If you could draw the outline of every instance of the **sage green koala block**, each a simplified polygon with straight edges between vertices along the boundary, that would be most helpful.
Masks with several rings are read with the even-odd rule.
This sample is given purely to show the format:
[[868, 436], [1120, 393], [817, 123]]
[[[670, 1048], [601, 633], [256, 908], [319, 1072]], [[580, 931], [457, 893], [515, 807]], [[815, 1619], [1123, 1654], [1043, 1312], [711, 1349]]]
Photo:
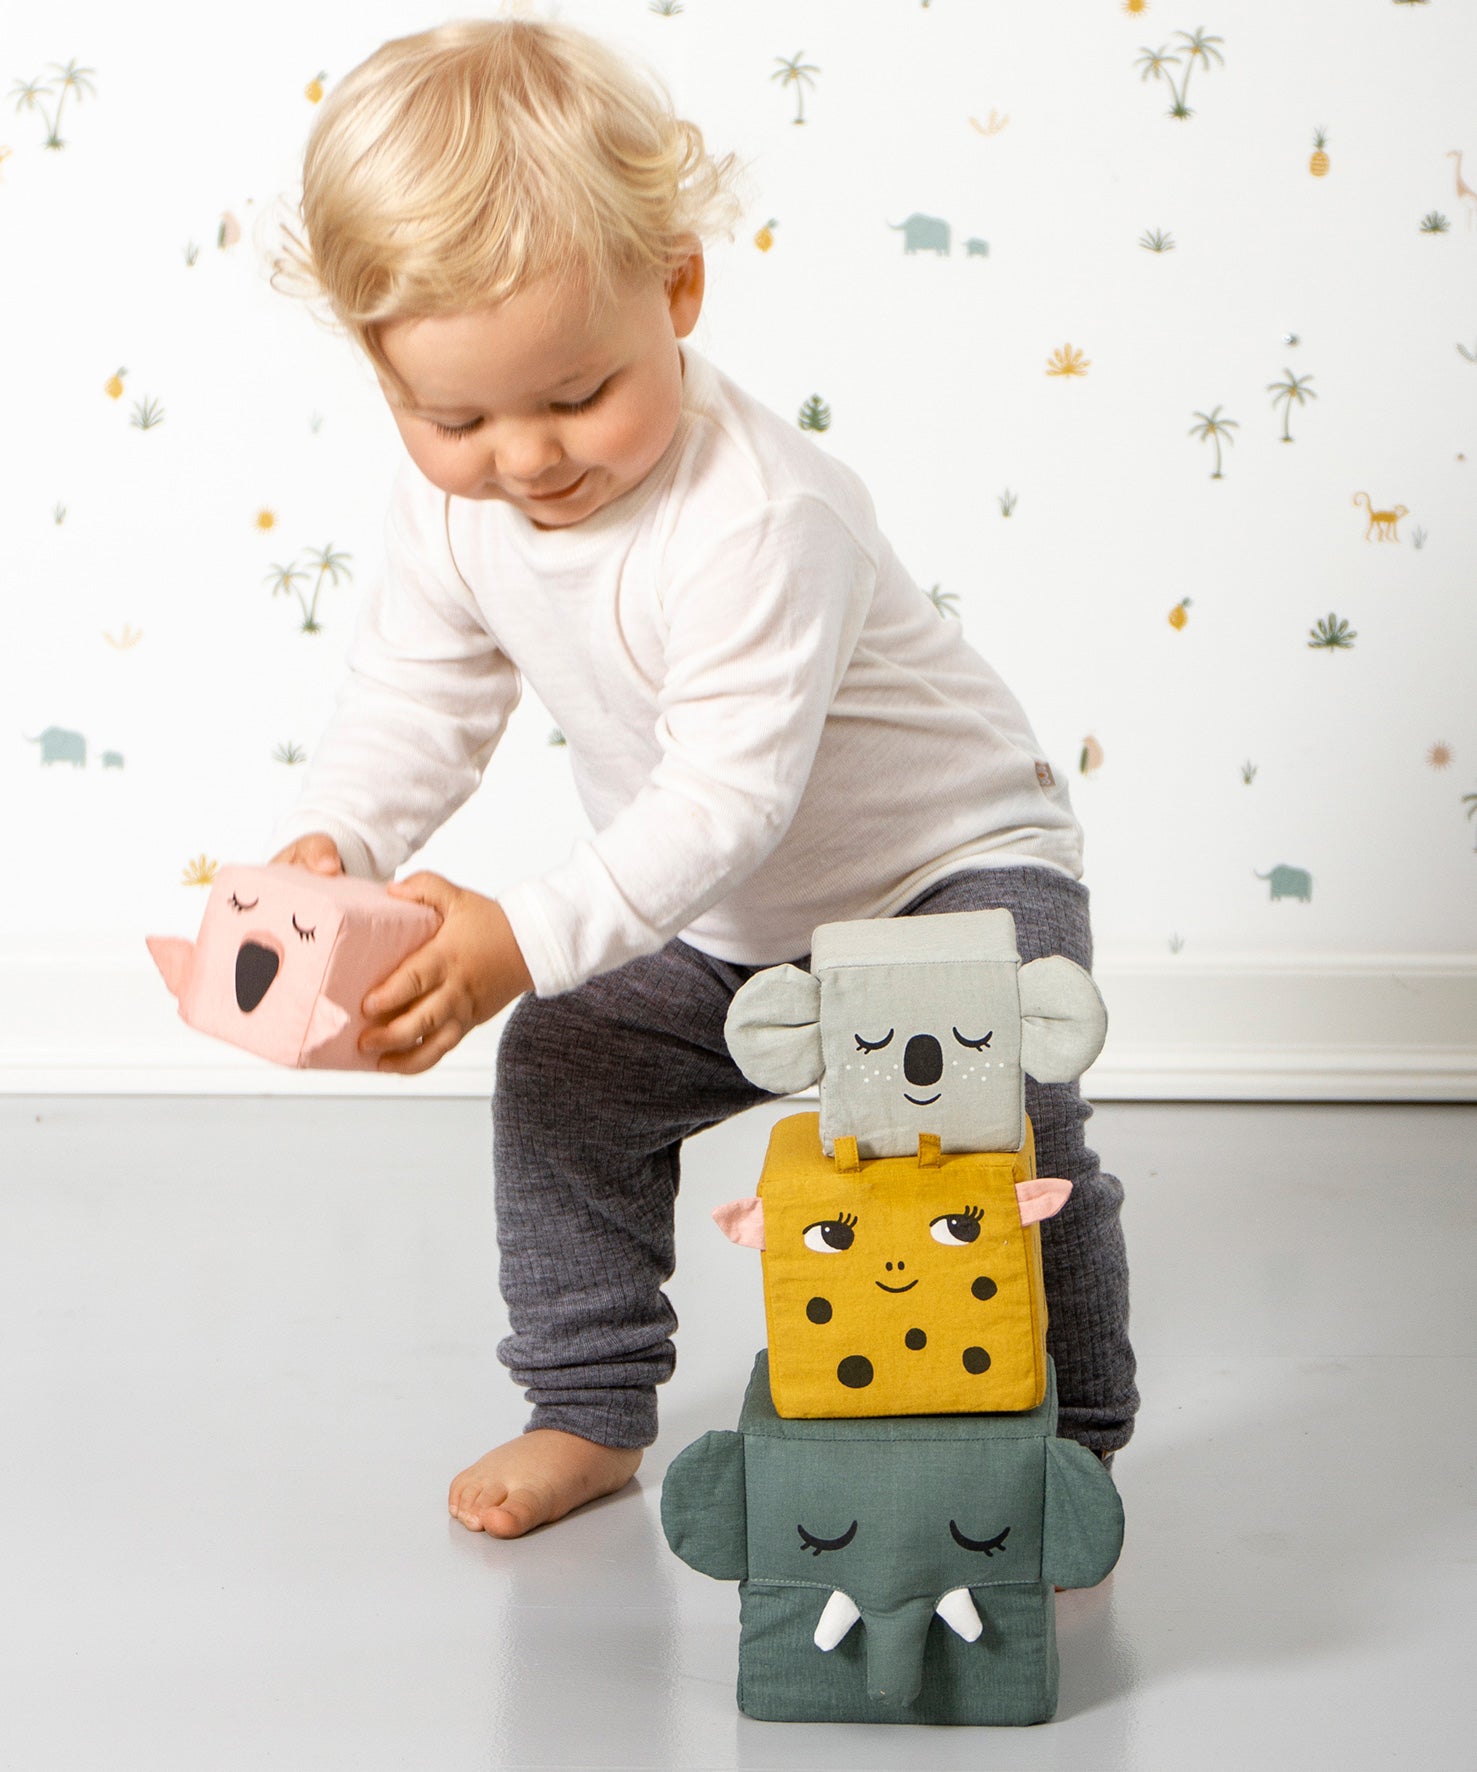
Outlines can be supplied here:
[[1123, 1509], [1108, 1473], [1083, 1447], [1057, 1438], [1054, 1372], [1041, 1407], [1023, 1413], [863, 1418], [780, 1419], [769, 1396], [766, 1353], [758, 1355], [737, 1432], [708, 1434], [673, 1461], [663, 1487], [662, 1518], [671, 1548], [704, 1573], [740, 1582], [739, 1707], [759, 1720], [1022, 1724], [1047, 1721], [1056, 1709], [1058, 1676], [1053, 1586], [1094, 1584], [1111, 1570], [1122, 1544]]

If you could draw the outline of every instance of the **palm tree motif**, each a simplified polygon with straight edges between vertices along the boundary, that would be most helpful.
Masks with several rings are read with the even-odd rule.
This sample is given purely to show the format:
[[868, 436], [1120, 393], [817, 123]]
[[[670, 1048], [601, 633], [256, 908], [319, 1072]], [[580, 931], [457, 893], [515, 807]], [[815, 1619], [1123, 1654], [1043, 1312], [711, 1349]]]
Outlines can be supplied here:
[[[45, 148], [60, 149], [65, 145], [60, 133], [61, 116], [68, 92], [76, 92], [78, 104], [86, 94], [95, 93], [90, 77], [96, 70], [79, 67], [74, 57], [65, 66], [50, 64], [57, 78], [53, 81], [18, 81], [12, 91], [18, 113], [23, 110], [39, 110], [48, 128]], [[49, 115], [42, 101], [43, 97], [55, 96], [57, 101], [54, 115]]]
[[[320, 633], [321, 627], [316, 614], [318, 600], [325, 580], [337, 587], [341, 577], [352, 579], [347, 563], [351, 556], [334, 552], [329, 544], [315, 552], [309, 549], [306, 567], [300, 567], [296, 560], [286, 566], [273, 563], [268, 575], [273, 595], [290, 594], [297, 598], [303, 616], [300, 631], [306, 633]], [[314, 570], [316, 574], [310, 598], [305, 596], [299, 587], [306, 582]]]
[[1143, 69], [1142, 80], [1152, 77], [1167, 79], [1174, 101], [1169, 116], [1180, 119], [1187, 119], [1194, 114], [1186, 102], [1189, 78], [1197, 59], [1204, 60], [1208, 71], [1213, 58], [1224, 65], [1224, 59], [1214, 45], [1225, 41], [1198, 28], [1194, 33], [1178, 32], [1185, 54], [1185, 71], [1182, 85], [1176, 90], [1173, 76], [1165, 71], [1169, 66], [1180, 66], [1180, 56], [1163, 50], [1143, 50], [1140, 65]]
[[1220, 438], [1225, 435], [1228, 442], [1234, 443], [1234, 438], [1229, 435], [1230, 430], [1239, 427], [1239, 421], [1226, 420], [1219, 417], [1221, 409], [1219, 404], [1209, 416], [1199, 411], [1193, 416], [1204, 422], [1198, 427], [1192, 427], [1188, 434], [1201, 440], [1209, 438], [1215, 442], [1216, 462], [1211, 478], [1223, 478]]
[[797, 114], [793, 120], [794, 124], [803, 124], [805, 120], [803, 114], [803, 90], [805, 85], [813, 83], [813, 77], [820, 72], [819, 68], [802, 62], [803, 50], [788, 60], [777, 58], [778, 68], [771, 78], [783, 86], [794, 85], [796, 90]]
[[1309, 630], [1310, 636], [1307, 644], [1310, 649], [1323, 649], [1330, 653], [1342, 649], [1352, 649], [1358, 631], [1351, 629], [1347, 621], [1331, 613], [1327, 617], [1319, 619], [1315, 628]]
[[1286, 381], [1268, 384], [1267, 392], [1274, 394], [1273, 405], [1284, 404], [1284, 430], [1281, 440], [1291, 442], [1290, 431], [1290, 411], [1294, 399], [1301, 405], [1307, 399], [1317, 398], [1316, 393], [1309, 392], [1308, 385], [1313, 378], [1309, 376], [1300, 380], [1289, 370], [1285, 371]]
[[[1462, 802], [1467, 808], [1466, 817], [1471, 818], [1477, 817], [1477, 793], [1462, 795]], [[1477, 850], [1477, 842], [1474, 842], [1474, 850]]]
[[958, 593], [943, 590], [940, 584], [934, 584], [926, 594], [941, 619], [958, 618]]

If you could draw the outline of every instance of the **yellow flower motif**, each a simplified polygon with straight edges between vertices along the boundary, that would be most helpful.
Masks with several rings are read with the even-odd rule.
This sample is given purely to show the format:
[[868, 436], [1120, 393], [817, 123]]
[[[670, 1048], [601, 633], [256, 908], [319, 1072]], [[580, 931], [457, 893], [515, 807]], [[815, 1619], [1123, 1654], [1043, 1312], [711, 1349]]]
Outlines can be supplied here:
[[1046, 373], [1050, 376], [1085, 376], [1089, 363], [1081, 351], [1068, 344], [1058, 349], [1049, 362]]
[[1430, 746], [1427, 753], [1427, 761], [1430, 767], [1439, 770], [1449, 767], [1452, 763], [1454, 754], [1450, 746], [1443, 742], [1438, 741]]
[[277, 521], [274, 511], [264, 507], [257, 511], [254, 523], [257, 530], [264, 533], [270, 531], [276, 527]]
[[182, 875], [181, 884], [188, 886], [209, 886], [213, 882], [220, 863], [202, 854], [187, 863]]

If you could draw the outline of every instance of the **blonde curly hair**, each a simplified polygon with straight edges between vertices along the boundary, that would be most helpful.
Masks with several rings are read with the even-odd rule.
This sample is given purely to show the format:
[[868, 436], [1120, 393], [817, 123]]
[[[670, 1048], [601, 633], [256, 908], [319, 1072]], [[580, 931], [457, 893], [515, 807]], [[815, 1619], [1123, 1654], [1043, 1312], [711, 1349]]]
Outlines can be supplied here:
[[300, 204], [273, 253], [272, 285], [325, 305], [402, 398], [406, 393], [382, 349], [379, 330], [392, 320], [449, 313], [494, 304], [543, 276], [580, 279], [596, 303], [623, 274], [649, 272], [668, 278], [701, 240], [731, 231], [740, 207], [731, 190], [735, 156], [711, 157], [696, 126], [676, 116], [666, 92], [589, 35], [566, 26], [525, 20], [468, 20], [388, 42], [345, 77], [325, 102], [306, 147]]

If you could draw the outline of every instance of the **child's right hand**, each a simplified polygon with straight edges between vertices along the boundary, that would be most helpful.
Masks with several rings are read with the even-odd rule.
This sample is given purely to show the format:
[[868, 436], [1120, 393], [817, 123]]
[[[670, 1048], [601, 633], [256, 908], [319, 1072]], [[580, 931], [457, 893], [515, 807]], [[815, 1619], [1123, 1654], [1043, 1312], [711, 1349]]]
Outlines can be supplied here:
[[295, 840], [271, 858], [272, 864], [288, 864], [299, 865], [324, 874], [338, 874], [344, 872], [342, 861], [333, 838], [321, 833], [313, 833]]

